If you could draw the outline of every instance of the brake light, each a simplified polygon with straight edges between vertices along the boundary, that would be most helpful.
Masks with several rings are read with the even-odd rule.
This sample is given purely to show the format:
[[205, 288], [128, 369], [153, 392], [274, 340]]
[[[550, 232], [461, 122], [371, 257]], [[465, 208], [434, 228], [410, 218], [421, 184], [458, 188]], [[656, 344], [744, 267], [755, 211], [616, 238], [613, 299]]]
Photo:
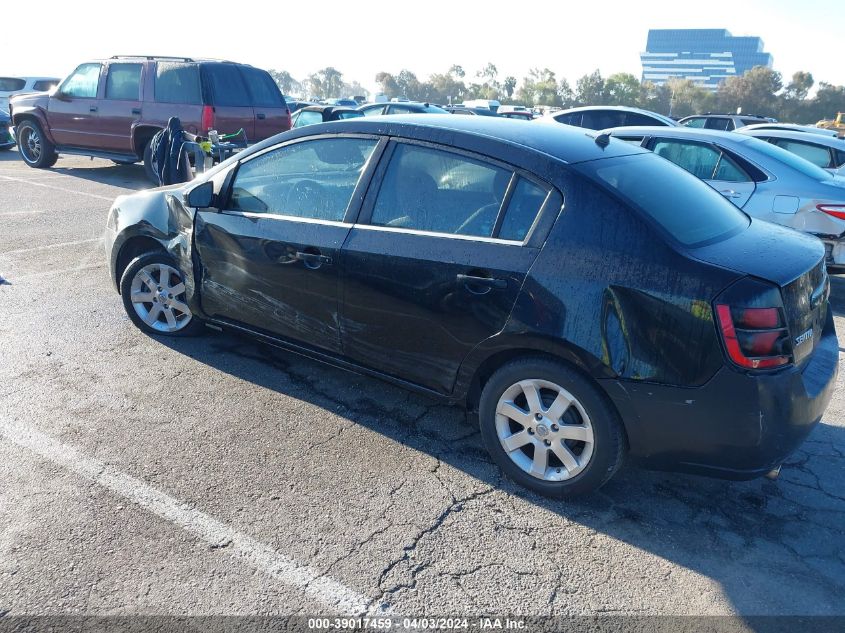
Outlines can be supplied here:
[[778, 308], [753, 308], [733, 309], [727, 304], [716, 304], [716, 311], [721, 335], [731, 361], [741, 367], [749, 369], [767, 369], [788, 365], [791, 361], [791, 356], [785, 352], [789, 349], [788, 333]]
[[816, 208], [820, 211], [831, 216], [836, 218], [845, 220], [845, 205], [831, 204], [818, 204]]
[[202, 110], [201, 119], [201, 131], [203, 135], [207, 135], [210, 130], [215, 129], [214, 120], [214, 111], [213, 106], [205, 105]]

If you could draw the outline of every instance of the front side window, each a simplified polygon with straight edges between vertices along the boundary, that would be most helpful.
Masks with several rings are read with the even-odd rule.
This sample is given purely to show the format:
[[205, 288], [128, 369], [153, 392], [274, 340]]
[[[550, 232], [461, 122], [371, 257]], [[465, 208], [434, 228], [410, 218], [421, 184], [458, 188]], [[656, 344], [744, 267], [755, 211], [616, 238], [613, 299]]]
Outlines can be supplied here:
[[710, 145], [692, 142], [665, 139], [656, 141], [653, 149], [654, 153], [678, 165], [702, 180], [716, 180], [734, 182], [743, 182], [752, 180], [733, 160], [718, 149]]
[[682, 125], [686, 127], [697, 128], [704, 128], [706, 121], [706, 119], [702, 117], [693, 118], [683, 121]]
[[62, 89], [62, 93], [70, 97], [83, 98], [96, 98], [101, 66], [100, 64], [93, 63], [80, 65], [74, 72], [64, 83]]
[[577, 169], [640, 210], [682, 245], [695, 246], [731, 236], [749, 225], [748, 217], [710, 186], [674, 165], [651, 154], [640, 154], [632, 156], [613, 158], [585, 163]]
[[317, 111], [301, 110], [297, 112], [293, 126], [295, 128], [303, 127], [309, 125], [319, 123], [323, 121], [322, 113]]
[[828, 148], [807, 143], [786, 139], [773, 139], [774, 143], [778, 146], [801, 157], [822, 168], [826, 168], [831, 166], [831, 157]]
[[105, 97], [106, 99], [123, 100], [131, 100], [136, 101], [140, 99], [140, 88], [142, 64], [110, 64], [108, 68]]
[[362, 112], [352, 111], [343, 111], [338, 113], [336, 118], [339, 120], [355, 118], [358, 118], [363, 116]]
[[365, 165], [378, 141], [371, 139], [341, 138], [328, 138], [301, 142], [282, 147], [247, 161], [240, 165], [234, 180], [227, 210], [254, 213], [269, 213], [296, 217], [336, 221], [343, 220], [350, 200]]
[[197, 64], [162, 62], [157, 63], [154, 91], [156, 101], [164, 103], [195, 104], [202, 104], [202, 99], [199, 72]]
[[510, 171], [463, 155], [431, 148], [406, 144], [398, 144], [386, 171], [373, 209], [371, 223], [375, 225], [451, 234], [492, 237], [495, 224], [511, 175]]

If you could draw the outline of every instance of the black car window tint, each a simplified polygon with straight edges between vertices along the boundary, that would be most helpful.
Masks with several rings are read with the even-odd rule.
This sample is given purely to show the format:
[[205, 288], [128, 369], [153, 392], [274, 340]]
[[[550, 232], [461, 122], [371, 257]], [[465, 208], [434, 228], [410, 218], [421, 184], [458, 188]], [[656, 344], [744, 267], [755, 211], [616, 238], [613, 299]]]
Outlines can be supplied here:
[[625, 126], [665, 126], [666, 124], [662, 120], [637, 112], [627, 112], [625, 115]]
[[725, 131], [733, 129], [733, 124], [731, 119], [723, 117], [714, 117], [706, 120], [705, 127], [706, 129], [717, 130]]
[[497, 236], [502, 239], [523, 241], [531, 228], [548, 194], [547, 190], [524, 178], [520, 177], [508, 204], [501, 227]]
[[267, 71], [247, 66], [239, 66], [240, 70], [242, 74], [248, 90], [251, 96], [252, 104], [261, 107], [285, 107], [285, 101], [277, 85]]
[[707, 243], [726, 237], [748, 226], [749, 218], [710, 186], [667, 161], [661, 160], [653, 154], [640, 154], [632, 156], [607, 159], [584, 164], [580, 171], [589, 178], [595, 178], [598, 182], [647, 215], [680, 243], [689, 246]]
[[101, 66], [100, 64], [93, 63], [80, 65], [69, 78], [64, 83], [62, 87], [62, 93], [67, 96], [81, 98], [96, 98]]
[[163, 62], [157, 62], [156, 75], [154, 85], [154, 93], [156, 102], [187, 104], [202, 104], [202, 97], [198, 67], [194, 64]]
[[593, 111], [584, 111], [581, 126], [589, 129], [600, 130], [608, 128], [621, 126], [625, 124], [624, 119], [626, 113], [622, 111], [608, 110], [597, 110]]
[[40, 81], [36, 81], [33, 85], [33, 90], [38, 91], [49, 91], [59, 83], [55, 80], [42, 80]]
[[142, 64], [110, 64], [108, 67], [105, 92], [105, 99], [122, 100], [129, 100], [136, 101], [140, 99], [140, 89]]
[[215, 63], [203, 65], [203, 78], [213, 105], [218, 106], [241, 107], [251, 106], [252, 102], [239, 68], [234, 64], [220, 64]]
[[376, 225], [432, 232], [488, 237], [492, 236], [497, 216], [512, 172], [462, 155], [430, 148], [399, 143], [390, 161], [374, 206], [371, 222]]
[[342, 220], [364, 166], [377, 143], [373, 139], [334, 138], [314, 140], [288, 145], [246, 161], [239, 167], [233, 183], [227, 210], [257, 213], [269, 213], [306, 218], [336, 221]]
[[837, 167], [845, 166], [845, 150], [836, 150], [836, 154], [835, 165]]
[[721, 153], [710, 146], [697, 143], [671, 140], [658, 140], [653, 149], [654, 153], [682, 167], [694, 175], [704, 180], [712, 179], [718, 165]]
[[0, 77], [0, 91], [5, 92], [9, 92], [23, 90], [26, 84], [26, 80], [20, 78], [8, 77]]
[[788, 139], [776, 139], [776, 145], [801, 157], [820, 167], [824, 168], [831, 167], [831, 157], [829, 149], [826, 147]]

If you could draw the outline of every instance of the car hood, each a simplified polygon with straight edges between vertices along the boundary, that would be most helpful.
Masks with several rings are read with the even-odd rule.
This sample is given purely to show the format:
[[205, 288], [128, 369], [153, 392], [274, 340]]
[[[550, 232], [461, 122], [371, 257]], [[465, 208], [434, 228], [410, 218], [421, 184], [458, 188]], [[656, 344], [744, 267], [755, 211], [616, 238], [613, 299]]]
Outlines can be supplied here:
[[23, 107], [41, 107], [46, 108], [49, 100], [49, 93], [45, 92], [40, 92], [36, 93], [26, 93], [14, 95], [9, 98], [9, 103], [12, 110]]
[[824, 257], [825, 251], [822, 242], [814, 237], [783, 226], [752, 218], [750, 224], [744, 231], [721, 241], [691, 250], [691, 254], [699, 260], [742, 273], [770, 281], [783, 287], [798, 278], [816, 265]]

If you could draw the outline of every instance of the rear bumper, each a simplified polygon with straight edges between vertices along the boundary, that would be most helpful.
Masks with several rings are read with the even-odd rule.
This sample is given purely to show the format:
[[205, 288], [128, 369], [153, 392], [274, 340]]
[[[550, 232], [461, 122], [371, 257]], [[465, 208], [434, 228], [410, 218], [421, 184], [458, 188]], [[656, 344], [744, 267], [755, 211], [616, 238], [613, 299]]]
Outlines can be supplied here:
[[835, 332], [830, 309], [822, 336], [810, 358], [802, 365], [771, 374], [750, 375], [724, 366], [704, 387], [684, 388], [617, 380], [605, 381], [603, 385], [621, 413], [628, 434], [632, 456], [652, 468], [689, 472], [731, 479], [750, 479], [764, 474], [782, 463], [803, 441], [820, 420], [833, 394], [838, 370], [838, 342]]

